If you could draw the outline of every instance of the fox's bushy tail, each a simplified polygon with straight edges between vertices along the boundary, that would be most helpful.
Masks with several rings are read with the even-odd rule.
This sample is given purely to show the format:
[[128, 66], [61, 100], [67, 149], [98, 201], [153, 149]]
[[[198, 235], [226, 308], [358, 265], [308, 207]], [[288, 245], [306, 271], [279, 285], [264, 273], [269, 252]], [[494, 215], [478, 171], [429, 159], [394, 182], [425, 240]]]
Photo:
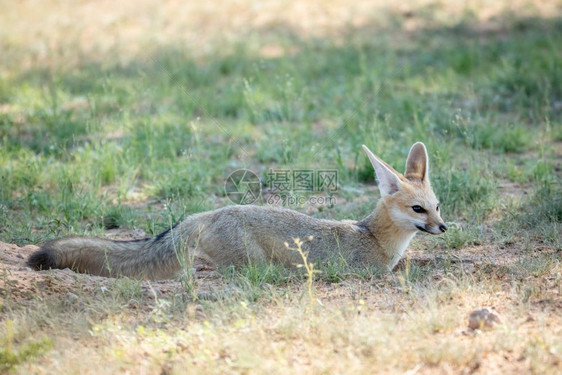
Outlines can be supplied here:
[[39, 250], [32, 254], [27, 261], [28, 266], [36, 270], [59, 269], [70, 268], [78, 272], [109, 277], [126, 276], [145, 279], [162, 279], [171, 277], [178, 273], [182, 265], [182, 259], [185, 259], [186, 249], [185, 242], [176, 240], [180, 238], [169, 230], [155, 237], [128, 241], [118, 241], [98, 238], [78, 237], [72, 237], [53, 240], [42, 244]]

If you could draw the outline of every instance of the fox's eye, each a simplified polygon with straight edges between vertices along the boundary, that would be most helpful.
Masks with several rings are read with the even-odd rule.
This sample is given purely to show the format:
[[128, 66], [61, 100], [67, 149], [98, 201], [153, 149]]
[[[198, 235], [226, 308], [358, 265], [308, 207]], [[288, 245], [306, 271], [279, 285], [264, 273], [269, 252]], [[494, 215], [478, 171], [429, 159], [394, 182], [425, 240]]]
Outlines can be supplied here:
[[425, 209], [418, 205], [413, 205], [415, 206], [412, 206], [413, 211], [417, 213], [425, 213], [426, 211]]
[[436, 210], [437, 211], [439, 211], [439, 205], [437, 205]]

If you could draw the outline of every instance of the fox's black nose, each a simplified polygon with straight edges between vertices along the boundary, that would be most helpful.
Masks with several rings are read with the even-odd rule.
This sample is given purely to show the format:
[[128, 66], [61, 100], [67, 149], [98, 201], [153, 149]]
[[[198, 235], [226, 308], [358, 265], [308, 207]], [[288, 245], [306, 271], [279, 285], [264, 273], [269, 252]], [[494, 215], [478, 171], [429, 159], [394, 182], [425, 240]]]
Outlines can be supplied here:
[[445, 224], [441, 224], [439, 227], [439, 228], [441, 231], [442, 232], [448, 231], [447, 230], [447, 226]]

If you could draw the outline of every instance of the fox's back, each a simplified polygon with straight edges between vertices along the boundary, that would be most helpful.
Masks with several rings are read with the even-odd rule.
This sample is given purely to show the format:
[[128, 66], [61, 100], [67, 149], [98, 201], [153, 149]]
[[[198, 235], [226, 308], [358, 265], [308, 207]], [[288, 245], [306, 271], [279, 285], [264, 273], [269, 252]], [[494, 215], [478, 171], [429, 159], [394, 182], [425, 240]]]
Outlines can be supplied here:
[[[370, 234], [366, 229], [360, 226], [354, 221], [349, 220], [344, 222], [315, 218], [293, 210], [269, 206], [261, 206], [248, 205], [244, 206], [230, 206], [211, 212], [207, 213], [205, 220], [207, 228], [200, 228], [200, 239], [197, 245], [201, 247], [200, 251], [209, 257], [211, 261], [226, 265], [234, 263], [246, 262], [248, 258], [279, 262], [289, 265], [302, 262], [300, 255], [295, 251], [287, 248], [286, 243], [290, 248], [295, 248], [294, 239], [298, 238], [305, 242], [302, 249], [308, 252], [311, 261], [330, 258], [331, 255], [350, 255], [356, 246], [350, 246], [349, 239], [353, 238], [356, 242], [358, 237], [367, 240]], [[201, 223], [201, 218], [197, 218], [197, 222]]]

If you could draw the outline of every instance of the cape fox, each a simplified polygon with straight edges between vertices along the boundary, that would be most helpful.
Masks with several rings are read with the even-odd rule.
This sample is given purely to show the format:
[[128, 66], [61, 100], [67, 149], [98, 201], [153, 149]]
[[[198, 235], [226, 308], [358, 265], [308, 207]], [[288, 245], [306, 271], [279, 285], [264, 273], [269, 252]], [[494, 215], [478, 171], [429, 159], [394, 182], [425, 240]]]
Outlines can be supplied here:
[[337, 221], [317, 219], [292, 210], [273, 207], [248, 205], [229, 206], [212, 211], [191, 215], [171, 229], [151, 238], [128, 241], [119, 241], [97, 238], [73, 237], [54, 240], [44, 243], [39, 250], [29, 257], [28, 265], [36, 270], [54, 268], [70, 268], [76, 271], [104, 276], [122, 275], [136, 278], [159, 279], [172, 277], [182, 269], [182, 261], [188, 256], [202, 259], [216, 266], [226, 266], [252, 262], [272, 262], [290, 266], [301, 263], [300, 255], [286, 246], [293, 238], [310, 239], [303, 248], [311, 262], [324, 262], [335, 256], [355, 264], [370, 264], [390, 270], [396, 265], [413, 237], [419, 231], [437, 235], [448, 230], [440, 216], [439, 203], [430, 185], [428, 157], [425, 145], [419, 141], [410, 148], [404, 176], [375, 155], [364, 145], [363, 149], [373, 165], [378, 180], [381, 197], [372, 213], [360, 221]]

